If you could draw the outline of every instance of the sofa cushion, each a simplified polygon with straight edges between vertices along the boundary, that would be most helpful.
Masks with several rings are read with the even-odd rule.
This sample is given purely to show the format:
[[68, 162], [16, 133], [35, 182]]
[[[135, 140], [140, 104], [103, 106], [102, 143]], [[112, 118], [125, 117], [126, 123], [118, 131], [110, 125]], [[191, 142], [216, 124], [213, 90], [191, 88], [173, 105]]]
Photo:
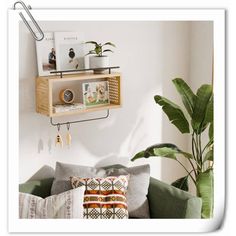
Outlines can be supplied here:
[[202, 202], [200, 198], [196, 197], [191, 194], [187, 192], [174, 187], [168, 184], [158, 180], [151, 177], [150, 182], [148, 196], [150, 207], [150, 212], [151, 218], [201, 218], [201, 210]]
[[29, 178], [27, 182], [29, 181], [38, 180], [45, 179], [54, 178], [55, 172], [55, 171], [51, 166], [45, 165], [43, 166], [35, 173], [34, 174], [34, 175]]
[[82, 178], [99, 177], [105, 177], [106, 173], [104, 169], [96, 168], [92, 167], [69, 164], [67, 164], [58, 162], [56, 163], [55, 176], [51, 190], [51, 195], [58, 194], [68, 190], [72, 189], [72, 187], [70, 181], [70, 176], [78, 176]]
[[148, 165], [144, 165], [132, 167], [126, 168], [128, 167], [123, 167], [119, 165], [113, 165], [115, 166], [105, 167], [108, 176], [116, 176], [129, 174], [130, 176], [129, 181], [129, 185], [127, 193], [127, 197], [129, 216], [132, 218], [150, 218], [149, 210], [149, 206], [147, 197], [150, 178], [150, 166]]
[[43, 219], [60, 218], [64, 218], [68, 219], [73, 218], [83, 218], [83, 204], [84, 192], [85, 188], [83, 185], [82, 187], [75, 189], [56, 195], [50, 196], [44, 199], [40, 197], [26, 193], [19, 193], [19, 218], [34, 219]]
[[51, 188], [54, 178], [45, 178], [47, 179], [36, 180], [28, 181], [25, 183], [19, 185], [19, 192], [32, 194], [43, 198], [50, 196]]
[[85, 186], [84, 205], [83, 203], [84, 209], [84, 218], [87, 219], [127, 219], [128, 217], [127, 202], [125, 194], [126, 194], [128, 186], [128, 180], [129, 176], [123, 176], [125, 175], [121, 176], [115, 177], [114, 176], [103, 178], [88, 178], [72, 177], [70, 178], [72, 187], [75, 188], [82, 186]]

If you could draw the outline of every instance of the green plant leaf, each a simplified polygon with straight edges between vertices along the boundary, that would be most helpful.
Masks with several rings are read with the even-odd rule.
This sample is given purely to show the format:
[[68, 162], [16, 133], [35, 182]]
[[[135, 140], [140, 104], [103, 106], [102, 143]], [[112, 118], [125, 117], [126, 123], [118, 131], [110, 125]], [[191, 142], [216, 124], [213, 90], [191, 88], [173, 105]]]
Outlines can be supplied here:
[[182, 190], [187, 191], [189, 190], [188, 183], [188, 179], [189, 175], [182, 177], [178, 179], [172, 183], [170, 184], [173, 186]]
[[171, 81], [173, 82], [177, 90], [181, 96], [182, 100], [183, 103], [190, 116], [191, 118], [193, 113], [194, 108], [194, 104], [195, 102], [196, 96], [192, 91], [191, 89], [183, 79], [179, 78], [175, 78], [175, 79]]
[[212, 123], [213, 121], [213, 96], [212, 96], [209, 101], [206, 108], [206, 112], [204, 121], [205, 125], [207, 123]]
[[175, 125], [179, 130], [182, 133], [188, 133], [190, 132], [189, 128], [189, 124], [183, 112], [179, 106], [162, 96], [156, 95], [154, 98], [157, 104], [159, 104], [168, 117], [171, 123]]
[[214, 154], [213, 149], [212, 149], [208, 151], [205, 156], [204, 159], [203, 163], [207, 161], [213, 161], [213, 152]]
[[113, 54], [113, 51], [109, 49], [105, 49], [103, 52], [103, 53], [106, 52], [112, 52]]
[[87, 44], [91, 44], [98, 45], [98, 43], [94, 41], [88, 41], [84, 43]]
[[208, 135], [210, 140], [212, 139], [213, 141], [214, 129], [214, 123], [212, 122], [209, 127]]
[[187, 158], [192, 158], [192, 155], [179, 149], [176, 145], [168, 143], [165, 143], [161, 144], [156, 144], [149, 147], [147, 149], [140, 152], [135, 155], [131, 160], [131, 161], [135, 161], [136, 159], [143, 158], [148, 158], [152, 156], [164, 157], [169, 158], [176, 160], [176, 154], [180, 154]]
[[207, 107], [209, 102], [212, 97], [212, 86], [210, 85], [204, 84], [206, 85], [203, 85], [198, 89], [197, 94], [195, 101], [193, 114], [192, 117], [192, 127], [194, 131], [198, 134], [199, 134], [203, 131], [205, 127], [204, 127], [203, 123], [205, 119]]
[[93, 50], [91, 50], [86, 54], [85, 55], [85, 56], [95, 54], [97, 53]]
[[196, 180], [197, 191], [197, 195], [202, 198], [202, 218], [212, 218], [213, 216], [214, 195], [214, 182], [213, 169], [208, 169], [208, 170], [204, 172], [200, 172]]
[[111, 43], [112, 42], [108, 42], [104, 44], [101, 46], [109, 45], [115, 47], [116, 47], [115, 44]]

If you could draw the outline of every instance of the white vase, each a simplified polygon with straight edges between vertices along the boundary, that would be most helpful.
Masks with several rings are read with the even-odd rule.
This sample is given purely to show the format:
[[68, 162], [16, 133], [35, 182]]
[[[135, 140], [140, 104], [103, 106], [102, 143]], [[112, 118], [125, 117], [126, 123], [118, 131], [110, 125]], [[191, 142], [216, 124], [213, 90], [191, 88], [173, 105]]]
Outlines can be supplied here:
[[[89, 59], [89, 67], [93, 69], [93, 68], [100, 68], [109, 67], [109, 57], [107, 56], [90, 56]], [[103, 73], [104, 71], [104, 69], [95, 69], [94, 72], [95, 73]]]

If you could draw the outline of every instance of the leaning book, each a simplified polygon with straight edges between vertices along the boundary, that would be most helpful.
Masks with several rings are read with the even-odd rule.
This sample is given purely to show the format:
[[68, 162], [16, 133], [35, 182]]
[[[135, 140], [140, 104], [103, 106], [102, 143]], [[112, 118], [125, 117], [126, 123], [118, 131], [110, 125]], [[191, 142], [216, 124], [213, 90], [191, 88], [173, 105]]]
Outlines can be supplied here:
[[51, 75], [50, 72], [55, 71], [56, 71], [56, 52], [54, 42], [54, 33], [52, 32], [44, 32], [44, 39], [40, 41], [36, 41], [37, 60], [38, 68], [38, 72], [39, 76], [46, 76]]
[[55, 44], [57, 55], [57, 70], [60, 71], [83, 69], [85, 68], [84, 63], [84, 44], [83, 37], [82, 33], [76, 32], [56, 32], [54, 33], [55, 37]]

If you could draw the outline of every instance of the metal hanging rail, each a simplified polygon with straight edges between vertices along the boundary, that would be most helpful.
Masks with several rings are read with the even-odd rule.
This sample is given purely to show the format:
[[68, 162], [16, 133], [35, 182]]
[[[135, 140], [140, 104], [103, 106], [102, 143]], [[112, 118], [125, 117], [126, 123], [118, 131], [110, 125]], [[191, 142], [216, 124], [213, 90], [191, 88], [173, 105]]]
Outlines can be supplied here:
[[63, 125], [68, 125], [78, 123], [84, 122], [91, 121], [99, 120], [108, 118], [109, 116], [109, 110], [108, 108], [107, 113], [105, 116], [93, 118], [89, 119], [79, 120], [67, 122], [59, 122], [55, 123], [54, 124], [53, 119], [54, 118], [50, 117], [50, 122], [52, 126], [58, 126], [56, 127]]

